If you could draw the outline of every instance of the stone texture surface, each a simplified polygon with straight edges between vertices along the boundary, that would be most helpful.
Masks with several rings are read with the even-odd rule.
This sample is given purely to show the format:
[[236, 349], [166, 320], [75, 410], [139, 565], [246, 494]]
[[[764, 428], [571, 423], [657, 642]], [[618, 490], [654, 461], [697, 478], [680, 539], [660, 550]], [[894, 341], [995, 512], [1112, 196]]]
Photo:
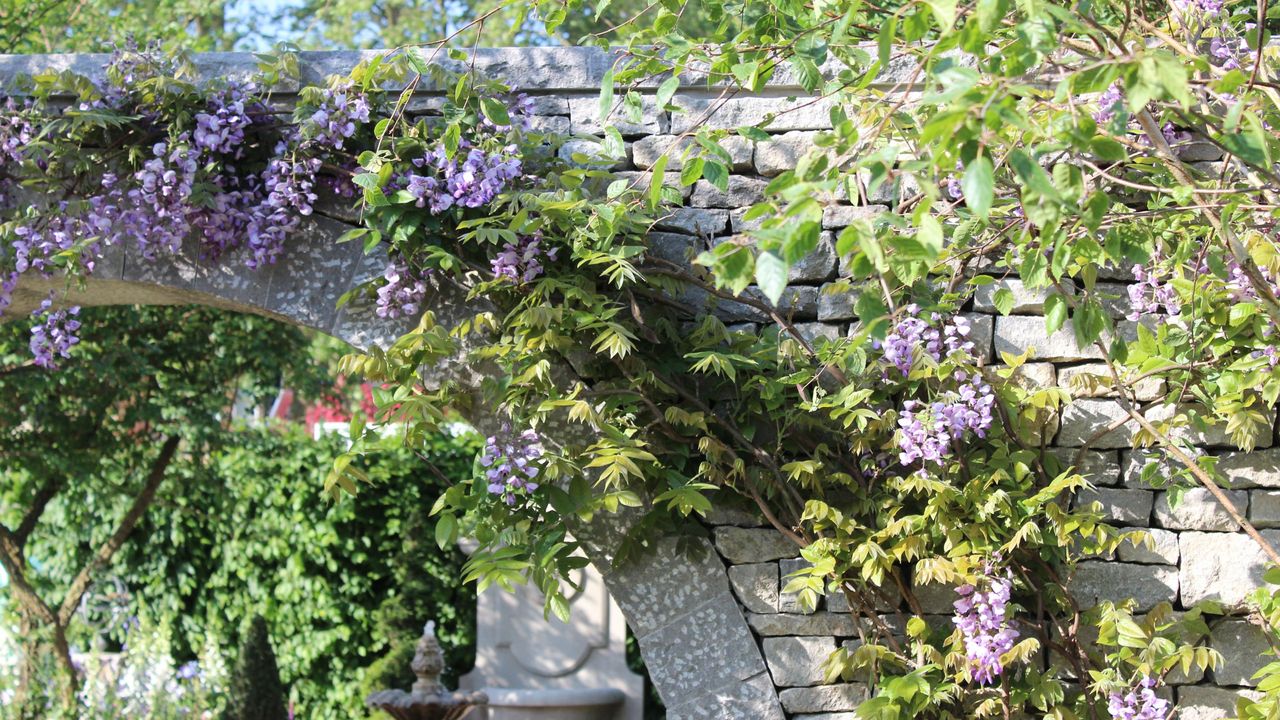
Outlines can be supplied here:
[[856, 709], [857, 704], [868, 697], [868, 690], [866, 685], [859, 683], [845, 683], [813, 688], [791, 688], [782, 690], [779, 695], [784, 708], [791, 712], [826, 712]]
[[1176, 602], [1178, 598], [1179, 576], [1177, 569], [1158, 565], [1142, 565], [1105, 561], [1086, 561], [1078, 564], [1075, 575], [1069, 587], [1084, 607], [1105, 600], [1118, 601], [1131, 597], [1135, 599], [1138, 612], [1145, 612], [1161, 601]]
[[1258, 682], [1252, 678], [1259, 669], [1276, 660], [1266, 634], [1259, 626], [1241, 619], [1228, 618], [1220, 621], [1212, 627], [1210, 645], [1223, 654], [1223, 663], [1212, 670], [1215, 684], [1254, 687]]
[[1123, 526], [1136, 526], [1147, 527], [1150, 521], [1154, 499], [1154, 493], [1142, 490], [1115, 488], [1099, 488], [1094, 490], [1081, 491], [1076, 496], [1076, 506], [1084, 506], [1096, 502], [1101, 505], [1104, 519], [1113, 524]]
[[715, 544], [721, 555], [734, 564], [756, 563], [794, 557], [799, 554], [799, 548], [791, 541], [772, 528], [755, 528], [721, 527], [715, 530]]
[[[1236, 530], [1238, 526], [1226, 509], [1217, 501], [1208, 489], [1200, 488], [1192, 488], [1183, 492], [1175, 507], [1171, 502], [1171, 495], [1167, 492], [1159, 492], [1155, 505], [1155, 519], [1160, 527], [1177, 530], [1195, 530], [1228, 532]], [[1234, 490], [1225, 492], [1236, 510], [1242, 515], [1246, 515], [1249, 495], [1246, 491]]]
[[728, 570], [729, 580], [738, 599], [748, 611], [756, 613], [770, 613], [779, 611], [779, 566], [772, 563], [755, 563], [753, 564], [732, 566]]
[[1232, 690], [1213, 687], [1197, 686], [1178, 687], [1176, 695], [1179, 720], [1222, 720], [1235, 717], [1236, 702], [1241, 695], [1258, 696], [1257, 692], [1246, 690]]
[[766, 637], [761, 641], [766, 662], [775, 685], [782, 687], [794, 687], [811, 686], [821, 684], [823, 677], [822, 663], [836, 650], [835, 640], [827, 635], [816, 637]]
[[1147, 530], [1146, 534], [1150, 544], [1142, 543], [1136, 545], [1129, 543], [1122, 544], [1118, 550], [1118, 557], [1120, 561], [1125, 562], [1154, 564], [1177, 565], [1180, 557], [1178, 534], [1169, 531], [1154, 528]]
[[[1180, 552], [1180, 567], [1179, 574], [1182, 602], [1185, 608], [1203, 600], [1218, 600], [1228, 604], [1240, 603], [1261, 584], [1265, 558], [1260, 548], [1246, 535], [1231, 533], [1213, 533], [1186, 531], [1179, 534]], [[1275, 547], [1280, 540], [1280, 531], [1263, 531], [1263, 536]]]

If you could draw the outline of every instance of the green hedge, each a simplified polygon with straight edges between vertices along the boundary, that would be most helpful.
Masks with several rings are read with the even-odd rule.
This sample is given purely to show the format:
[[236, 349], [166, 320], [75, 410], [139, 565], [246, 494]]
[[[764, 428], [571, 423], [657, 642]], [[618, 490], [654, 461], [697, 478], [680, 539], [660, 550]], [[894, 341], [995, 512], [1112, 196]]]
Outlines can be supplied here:
[[423, 458], [401, 450], [372, 456], [365, 468], [371, 481], [356, 497], [329, 498], [321, 489], [326, 470], [345, 442], [335, 436], [316, 442], [298, 432], [249, 431], [239, 445], [213, 453], [197, 476], [170, 486], [120, 556], [113, 571], [127, 583], [138, 605], [173, 622], [179, 653], [199, 646], [210, 627], [223, 638], [230, 657], [238, 644], [237, 631], [255, 613], [266, 618], [280, 662], [282, 680], [291, 688], [299, 718], [347, 720], [364, 714], [362, 698], [368, 690], [411, 685], [408, 661], [425, 620], [438, 620], [452, 679], [473, 665], [475, 590], [461, 582], [462, 553], [437, 549], [428, 510], [446, 483], [467, 476], [478, 445], [475, 437], [438, 437]]

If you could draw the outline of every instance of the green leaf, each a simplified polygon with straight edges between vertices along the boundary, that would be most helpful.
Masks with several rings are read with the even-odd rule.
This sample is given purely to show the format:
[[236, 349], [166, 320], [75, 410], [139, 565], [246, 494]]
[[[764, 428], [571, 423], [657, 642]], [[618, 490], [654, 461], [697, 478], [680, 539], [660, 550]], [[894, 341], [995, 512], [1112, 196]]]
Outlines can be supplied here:
[[993, 299], [993, 303], [998, 312], [1002, 315], [1008, 315], [1011, 311], [1015, 303], [1015, 298], [1013, 292], [1008, 288], [999, 288], [994, 294]]
[[442, 549], [447, 549], [453, 545], [456, 540], [456, 518], [451, 514], [441, 514], [436, 522], [435, 531], [435, 539], [438, 546]]
[[1127, 152], [1122, 144], [1113, 139], [1103, 136], [1097, 136], [1092, 139], [1090, 143], [1091, 151], [1099, 160], [1109, 163], [1117, 163], [1126, 161], [1128, 158]]
[[777, 304], [787, 286], [788, 267], [785, 261], [780, 257], [771, 252], [762, 252], [757, 256], [755, 266], [755, 275], [756, 281], [762, 291], [772, 304]]
[[705, 159], [702, 169], [702, 177], [721, 191], [728, 191], [728, 186], [729, 170], [725, 165], [717, 161], [709, 159]]
[[481, 109], [486, 118], [495, 125], [502, 127], [510, 126], [511, 122], [507, 106], [502, 102], [494, 98], [486, 97], [481, 100]]
[[750, 61], [748, 62], [738, 63], [732, 66], [731, 70], [735, 78], [743, 88], [750, 90], [755, 90], [758, 77], [759, 65], [758, 61]]
[[651, 208], [655, 209], [661, 205], [662, 190], [665, 180], [665, 170], [669, 160], [669, 155], [663, 154], [656, 161], [651, 171], [652, 175], [650, 180], [649, 195], [649, 204]]
[[610, 67], [605, 73], [602, 79], [601, 91], [599, 105], [599, 117], [602, 121], [609, 116], [612, 112], [614, 101], [614, 68]]
[[671, 99], [680, 86], [680, 81], [678, 75], [672, 75], [663, 82], [659, 87], [656, 93], [656, 104], [659, 112], [668, 105]]
[[1258, 128], [1251, 127], [1244, 132], [1223, 135], [1218, 137], [1218, 141], [1230, 152], [1251, 165], [1264, 166], [1268, 165], [1268, 151], [1265, 134]]
[[1047, 296], [1044, 303], [1046, 334], [1053, 334], [1063, 327], [1068, 314], [1068, 306], [1063, 296], [1057, 293], [1054, 293]]
[[993, 201], [994, 193], [994, 169], [991, 161], [987, 156], [982, 156], [969, 163], [961, 182], [962, 193], [967, 205], [979, 216], [983, 218], [987, 217]]
[[1055, 200], [1059, 199], [1058, 193], [1044, 169], [1022, 149], [1018, 148], [1011, 151], [1009, 155], [1009, 162], [1024, 185], [1034, 192], [1048, 199]]

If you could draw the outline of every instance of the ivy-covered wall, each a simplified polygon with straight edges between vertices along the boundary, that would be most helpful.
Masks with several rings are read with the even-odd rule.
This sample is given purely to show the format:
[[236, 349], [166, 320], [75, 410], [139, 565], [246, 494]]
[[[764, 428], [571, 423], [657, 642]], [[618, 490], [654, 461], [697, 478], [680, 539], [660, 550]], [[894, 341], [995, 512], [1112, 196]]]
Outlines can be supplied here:
[[[830, 596], [811, 614], [782, 590], [787, 574], [802, 566], [795, 545], [748, 512], [719, 510], [711, 534], [718, 554], [695, 560], [664, 544], [648, 567], [608, 571], [611, 589], [628, 615], [671, 717], [846, 719], [867, 688], [856, 683], [824, 684], [821, 663], [838, 645], [857, 642], [858, 624], [842, 597]], [[1087, 477], [1097, 488], [1075, 499], [1077, 503], [1098, 501], [1115, 525], [1151, 528], [1152, 547], [1123, 547], [1117, 557], [1085, 561], [1071, 583], [1079, 600], [1136, 598], [1142, 610], [1166, 600], [1183, 609], [1208, 598], [1235, 604], [1262, 581], [1263, 555], [1204, 490], [1171, 493], [1156, 488], [1160, 475], [1144, 477], [1142, 450], [1131, 450], [1132, 424], [1124, 425], [1120, 404], [1088, 381], [1090, 373], [1103, 373], [1095, 348], [1078, 346], [1069, 329], [1046, 334], [1041, 294], [1026, 291], [1012, 275], [984, 288], [966, 309], [976, 353], [992, 367], [1025, 354], [1016, 376], [1037, 388], [1060, 385], [1079, 398], [1043, 427], [1043, 443], [1068, 456], [1086, 443]], [[606, 164], [630, 178], [643, 178], [684, 133], [702, 122], [733, 129], [773, 117], [767, 140], [733, 137], [723, 143], [732, 158], [726, 191], [702, 179], [684, 190], [685, 204], [656, 225], [651, 252], [690, 267], [698, 251], [736, 240], [751, 223], [745, 209], [760, 199], [769, 179], [794, 166], [828, 122], [828, 106], [823, 100], [795, 99], [784, 72], [759, 94], [727, 96], [687, 75], [671, 103], [685, 112], [659, 112], [647, 101], [638, 119], [614, 122], [625, 142], [625, 160], [591, 160], [602, 151], [599, 87], [611, 60], [606, 54], [582, 48], [478, 51], [476, 68], [532, 95], [540, 127], [577, 136], [560, 151], [576, 162]], [[300, 243], [265, 279], [245, 270], [197, 272], [182, 264], [141, 270], [125, 258], [115, 282], [91, 281], [82, 303], [199, 300], [272, 313], [367, 344], [395, 336], [368, 313], [333, 309], [335, 297], [376, 268], [353, 247]], [[861, 207], [831, 201], [823, 215], [824, 235], [816, 252], [793, 267], [779, 310], [814, 344], [850, 333], [857, 297], [840, 290], [841, 265], [833, 237], [843, 227], [912, 196], [915, 188], [886, 182]], [[1236, 694], [1248, 692], [1266, 642], [1245, 619], [1226, 617], [1214, 624], [1211, 642], [1227, 661], [1215, 671], [1170, 680], [1183, 720], [1229, 717]], [[1223, 455], [1217, 467], [1232, 479], [1235, 506], [1260, 528], [1280, 528], [1280, 461], [1272, 427], [1253, 453], [1230, 452], [1226, 436], [1210, 434], [1193, 439], [1205, 452]], [[67, 66], [93, 75], [104, 57], [0, 58], [0, 76]], [[303, 82], [346, 71], [362, 56], [357, 53], [302, 53]], [[755, 307], [721, 300], [716, 310], [737, 329], [758, 333], [769, 319]], [[1126, 320], [1126, 273], [1117, 271], [1100, 283], [1114, 298], [1109, 307], [1122, 333], [1133, 333], [1135, 323]], [[941, 628], [949, 624], [953, 591], [941, 586], [922, 586], [918, 598]], [[250, 56], [208, 54], [197, 59], [206, 72], [233, 76], [254, 66]], [[610, 528], [602, 526], [598, 538], [583, 538], [598, 564], [608, 563]], [[1196, 163], [1220, 163], [1215, 147], [1205, 144], [1184, 149]], [[910, 67], [884, 72], [878, 81], [887, 87], [910, 78]], [[671, 186], [680, 187], [677, 152], [665, 167]], [[899, 622], [891, 597], [882, 608], [886, 623]], [[17, 295], [19, 309], [43, 291]], [[685, 301], [715, 303], [710, 296], [688, 296]], [[322, 258], [304, 255], [313, 246], [329, 254]], [[351, 219], [331, 206], [332, 221]], [[1280, 530], [1264, 530], [1273, 542], [1280, 542]], [[409, 107], [431, 107], [429, 95]]]

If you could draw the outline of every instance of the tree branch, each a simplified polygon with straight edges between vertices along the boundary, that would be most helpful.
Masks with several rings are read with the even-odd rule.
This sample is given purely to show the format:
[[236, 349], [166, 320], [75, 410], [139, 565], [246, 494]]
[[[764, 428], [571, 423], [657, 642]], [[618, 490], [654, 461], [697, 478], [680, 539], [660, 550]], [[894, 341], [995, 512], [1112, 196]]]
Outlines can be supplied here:
[[180, 439], [177, 435], [167, 438], [153, 464], [145, 485], [135, 498], [130, 508], [111, 537], [103, 544], [70, 584], [58, 612], [58, 623], [64, 625], [70, 620], [91, 583], [93, 575], [107, 564], [124, 543], [153, 501], [177, 449]]

